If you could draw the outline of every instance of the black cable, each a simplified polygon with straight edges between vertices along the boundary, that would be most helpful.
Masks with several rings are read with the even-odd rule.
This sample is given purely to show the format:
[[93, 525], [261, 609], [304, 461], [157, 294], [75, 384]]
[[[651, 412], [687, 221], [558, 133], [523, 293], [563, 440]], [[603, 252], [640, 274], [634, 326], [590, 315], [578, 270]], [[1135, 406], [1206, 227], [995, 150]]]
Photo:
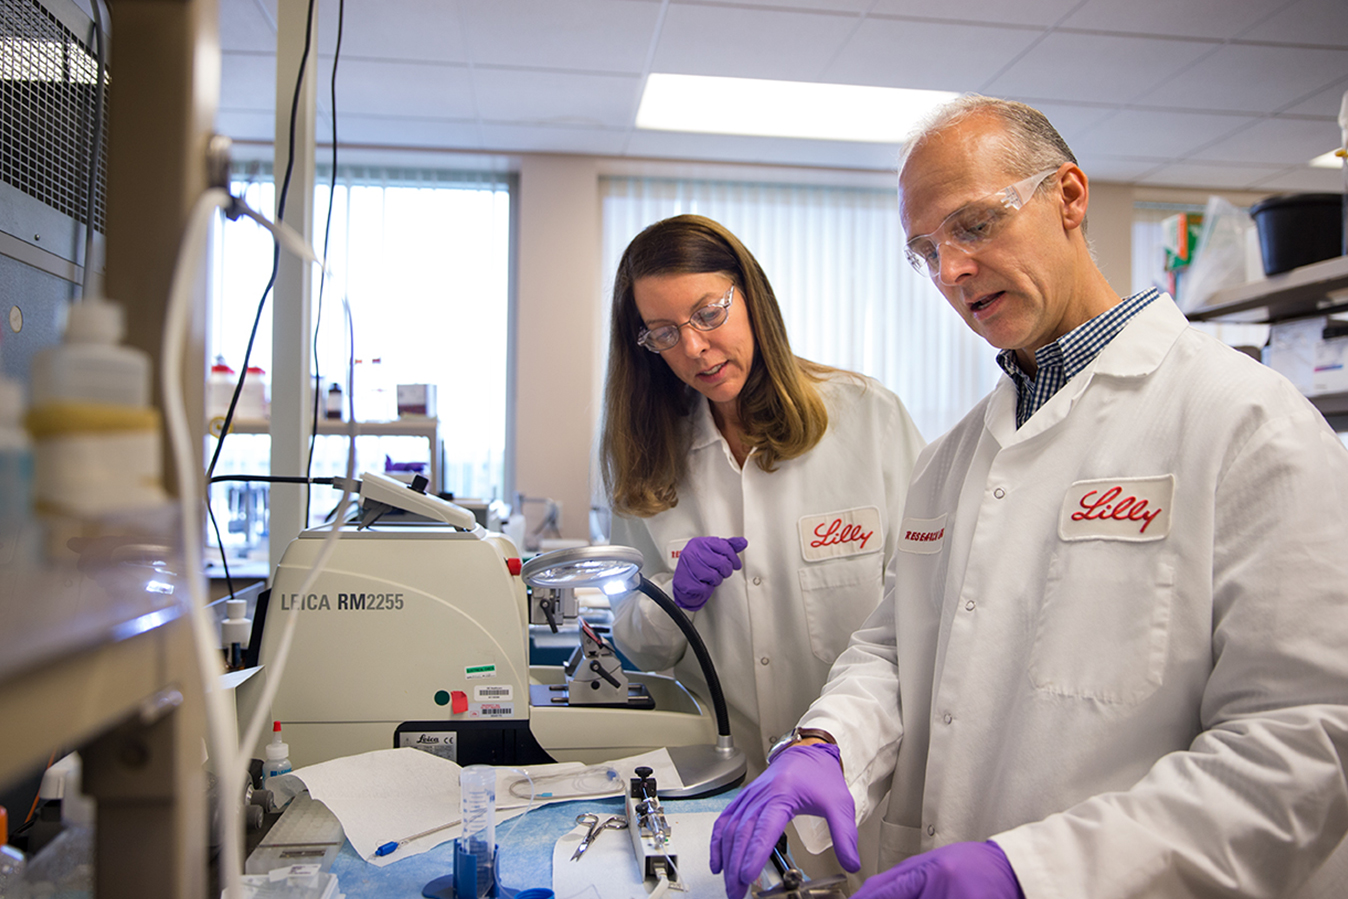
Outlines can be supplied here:
[[91, 136], [91, 150], [86, 192], [86, 228], [84, 258], [84, 269], [81, 290], [81, 300], [89, 298], [94, 269], [93, 249], [99, 165], [102, 148], [103, 110], [105, 98], [106, 45], [104, 41], [101, 11], [101, 0], [92, 0], [91, 4], [94, 21], [95, 54], [97, 59], [96, 84], [94, 102], [94, 118]]
[[[276, 221], [282, 223], [294, 164], [298, 107], [303, 84], [306, 64], [310, 54], [315, 0], [309, 0], [307, 14], [304, 46], [298, 70], [289, 119], [288, 152], [287, 164], [277, 200]], [[252, 351], [262, 315], [278, 274], [280, 251], [279, 242], [274, 242], [272, 271], [261, 297], [246, 349], [242, 369], [227, 409], [224, 423], [206, 474], [210, 478], [218, 461], [225, 438], [230, 430], [235, 410], [246, 378]]]
[[727, 737], [731, 735], [727, 708], [719, 679], [705, 644], [687, 616], [664, 592], [645, 577], [641, 575], [638, 590], [650, 598], [666, 612], [682, 632], [695, 654], [708, 689], [717, 721], [718, 734]]
[[207, 514], [215, 534], [220, 551], [223, 569], [229, 596], [233, 596], [235, 591], [227, 560], [227, 553], [208, 495], [206, 506]]
[[[320, 277], [313, 331], [313, 344], [312, 361], [314, 386], [310, 441], [305, 474], [311, 474], [317, 431], [320, 401], [323, 396], [321, 370], [319, 359], [319, 331], [321, 326], [330, 232], [337, 176], [338, 152], [336, 89], [344, 20], [344, 0], [339, 0], [337, 31], [330, 85], [331, 122], [332, 130], [331, 149], [332, 153], [328, 205], [325, 224], [322, 257], [324, 261]], [[306, 494], [304, 525], [308, 526], [311, 504], [312, 492], [307, 490]]]
[[302, 476], [246, 475], [222, 475], [210, 478], [210, 483], [227, 482], [253, 482], [276, 483], [290, 483], [320, 485], [332, 485], [336, 479], [332, 477], [311, 478]]

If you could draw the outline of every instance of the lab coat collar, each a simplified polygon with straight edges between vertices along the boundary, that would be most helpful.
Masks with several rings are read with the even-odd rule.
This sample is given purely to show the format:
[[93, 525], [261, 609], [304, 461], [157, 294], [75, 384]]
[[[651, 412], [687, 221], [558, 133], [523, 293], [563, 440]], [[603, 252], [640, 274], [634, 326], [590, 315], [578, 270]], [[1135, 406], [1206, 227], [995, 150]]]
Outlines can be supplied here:
[[699, 393], [692, 401], [691, 420], [692, 435], [690, 451], [697, 451], [715, 444], [720, 444], [730, 465], [738, 472], [742, 468], [735, 459], [727, 441], [717, 427], [711, 412], [709, 399]]
[[1031, 439], [1053, 427], [1065, 417], [1096, 376], [1128, 378], [1147, 376], [1156, 370], [1189, 324], [1168, 294], [1163, 293], [1134, 316], [1119, 333], [1084, 370], [1079, 373], [1051, 398], [1019, 430], [1015, 427], [1017, 396], [1015, 381], [1003, 374], [990, 397], [985, 416], [985, 427], [1003, 448]]

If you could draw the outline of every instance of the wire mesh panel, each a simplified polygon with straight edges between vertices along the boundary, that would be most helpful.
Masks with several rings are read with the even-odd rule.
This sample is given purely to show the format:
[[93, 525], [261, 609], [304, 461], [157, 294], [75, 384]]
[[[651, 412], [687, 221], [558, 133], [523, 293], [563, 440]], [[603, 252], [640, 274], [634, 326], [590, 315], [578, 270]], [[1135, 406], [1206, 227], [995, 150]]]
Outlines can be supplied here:
[[[43, 202], [82, 224], [86, 223], [88, 175], [94, 129], [98, 62], [90, 47], [35, 0], [0, 0], [0, 180]], [[104, 190], [106, 174], [106, 140], [100, 140], [94, 227], [104, 232]], [[103, 129], [105, 138], [108, 75], [105, 68]]]

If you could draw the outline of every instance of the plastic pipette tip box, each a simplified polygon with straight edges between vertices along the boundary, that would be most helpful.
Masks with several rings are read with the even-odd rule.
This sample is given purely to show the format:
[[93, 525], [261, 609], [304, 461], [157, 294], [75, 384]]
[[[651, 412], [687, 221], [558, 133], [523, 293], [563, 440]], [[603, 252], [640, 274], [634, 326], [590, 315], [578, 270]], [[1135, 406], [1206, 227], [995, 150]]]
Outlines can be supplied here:
[[345, 839], [340, 821], [322, 802], [312, 799], [307, 792], [301, 792], [294, 797], [284, 812], [247, 859], [244, 871], [248, 874], [266, 874], [277, 868], [303, 863], [316, 863], [324, 873], [329, 870]]

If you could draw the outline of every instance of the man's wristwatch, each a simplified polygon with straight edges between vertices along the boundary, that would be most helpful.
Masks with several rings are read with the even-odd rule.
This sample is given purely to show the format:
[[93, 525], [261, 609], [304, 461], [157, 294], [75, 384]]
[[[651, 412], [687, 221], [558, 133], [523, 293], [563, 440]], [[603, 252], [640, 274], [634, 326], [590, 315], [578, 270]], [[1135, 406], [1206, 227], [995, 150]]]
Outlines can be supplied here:
[[836, 739], [828, 732], [821, 729], [796, 727], [778, 740], [770, 749], [766, 757], [769, 764], [784, 750], [802, 739], [815, 738], [836, 745]]

